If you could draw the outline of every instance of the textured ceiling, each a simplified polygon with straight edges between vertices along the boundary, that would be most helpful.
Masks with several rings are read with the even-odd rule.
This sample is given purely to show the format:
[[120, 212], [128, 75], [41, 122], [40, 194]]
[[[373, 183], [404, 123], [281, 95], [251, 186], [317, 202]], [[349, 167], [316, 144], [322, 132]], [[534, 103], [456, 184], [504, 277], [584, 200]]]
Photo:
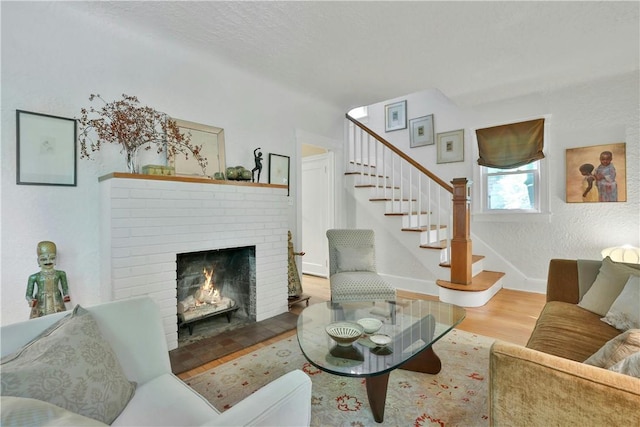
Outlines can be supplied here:
[[460, 103], [471, 104], [547, 90], [574, 82], [580, 82], [639, 69], [639, 43], [640, 33], [639, 2], [456, 2], [399, 2], [395, 1], [379, 2], [211, 2], [69, 2], [70, 6], [135, 31], [167, 38], [231, 62], [242, 68], [323, 99], [344, 109], [374, 103], [434, 87]]

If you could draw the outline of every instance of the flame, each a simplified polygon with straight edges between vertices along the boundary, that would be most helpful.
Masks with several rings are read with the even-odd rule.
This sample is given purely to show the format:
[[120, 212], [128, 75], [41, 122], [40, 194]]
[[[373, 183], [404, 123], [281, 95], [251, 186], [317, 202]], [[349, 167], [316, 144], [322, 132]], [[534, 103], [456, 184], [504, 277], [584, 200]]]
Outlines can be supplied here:
[[220, 297], [219, 290], [215, 286], [213, 282], [213, 276], [214, 272], [213, 268], [207, 269], [206, 267], [202, 270], [205, 277], [205, 282], [198, 291], [195, 296], [196, 298], [196, 306], [207, 304], [214, 304], [220, 301]]
[[209, 269], [205, 267], [203, 271], [205, 278], [205, 284], [201, 288], [205, 291], [210, 291], [214, 289], [215, 289], [215, 287], [212, 282], [213, 274], [213, 268]]

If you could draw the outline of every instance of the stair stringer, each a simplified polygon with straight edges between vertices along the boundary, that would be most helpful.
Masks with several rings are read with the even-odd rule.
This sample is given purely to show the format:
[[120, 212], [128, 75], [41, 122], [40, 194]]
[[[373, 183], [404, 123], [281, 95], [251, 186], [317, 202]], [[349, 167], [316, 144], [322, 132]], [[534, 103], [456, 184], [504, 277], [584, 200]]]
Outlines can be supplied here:
[[[364, 207], [356, 216], [356, 227], [373, 229], [384, 236], [394, 236], [395, 245], [393, 254], [385, 258], [396, 260], [400, 257], [410, 258], [412, 262], [421, 266], [426, 274], [418, 276], [402, 274], [398, 274], [392, 269], [378, 256], [379, 274], [388, 278], [397, 288], [419, 293], [438, 296], [443, 302], [450, 302], [461, 306], [474, 307], [483, 305], [497, 293], [503, 286], [503, 279], [499, 279], [495, 284], [485, 291], [479, 292], [456, 291], [438, 286], [435, 281], [443, 277], [450, 277], [450, 268], [440, 265], [447, 260], [447, 249], [421, 248], [420, 245], [424, 239], [420, 236], [430, 231], [402, 231], [406, 226], [407, 220], [405, 216], [399, 215], [387, 216], [388, 202], [370, 200], [376, 197], [371, 188], [354, 186], [358, 176], [353, 174], [351, 179], [347, 178], [345, 183], [348, 193], [352, 195], [358, 206]], [[485, 262], [487, 255], [472, 264], [472, 276], [476, 276], [485, 269]], [[498, 254], [482, 242], [482, 245], [474, 245], [474, 252], [479, 248], [481, 253], [490, 253], [489, 259]], [[400, 254], [397, 247], [401, 247], [405, 250]], [[503, 266], [503, 263], [492, 261], [496, 265]], [[499, 267], [494, 271], [505, 271]]]
[[385, 216], [385, 202], [379, 201], [370, 201], [370, 193], [367, 188], [355, 188], [347, 177], [345, 186], [347, 191], [354, 199], [356, 208], [351, 214], [351, 225], [356, 228], [368, 228], [376, 230], [376, 256], [378, 271], [380, 275], [385, 277], [398, 288], [413, 292], [437, 296], [440, 289], [434, 281], [441, 277], [448, 277], [450, 269], [440, 266], [442, 260], [446, 258], [446, 249], [424, 249], [419, 247], [420, 243], [415, 233], [402, 232], [402, 216]]

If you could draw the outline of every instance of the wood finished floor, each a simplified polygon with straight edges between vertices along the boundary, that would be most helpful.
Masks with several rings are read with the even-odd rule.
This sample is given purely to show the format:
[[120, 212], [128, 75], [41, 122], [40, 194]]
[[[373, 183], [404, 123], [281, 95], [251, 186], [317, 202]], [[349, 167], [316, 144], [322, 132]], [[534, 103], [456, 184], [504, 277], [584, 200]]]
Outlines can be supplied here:
[[[502, 289], [485, 305], [481, 307], [467, 308], [467, 315], [465, 319], [457, 328], [466, 331], [522, 345], [526, 343], [545, 302], [546, 295], [513, 290]], [[260, 348], [268, 346], [286, 337], [295, 336], [296, 329], [284, 333], [182, 373], [177, 376], [186, 379], [254, 351]], [[310, 296], [309, 305], [330, 300], [329, 282], [327, 279], [307, 275], [303, 275], [303, 285], [304, 293]], [[399, 291], [398, 296], [406, 298], [437, 300], [437, 297], [404, 291]], [[290, 312], [298, 314], [304, 309], [305, 303], [293, 305]]]

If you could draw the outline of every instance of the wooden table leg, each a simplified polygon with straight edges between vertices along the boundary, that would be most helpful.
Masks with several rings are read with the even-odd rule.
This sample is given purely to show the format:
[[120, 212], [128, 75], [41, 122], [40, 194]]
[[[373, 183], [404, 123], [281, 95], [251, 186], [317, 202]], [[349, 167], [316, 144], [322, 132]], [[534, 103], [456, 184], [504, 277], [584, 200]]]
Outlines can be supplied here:
[[418, 372], [432, 374], [436, 374], [440, 372], [441, 368], [441, 361], [434, 351], [432, 347], [429, 347], [421, 352], [412, 359], [399, 366], [399, 369], [403, 369]]
[[366, 386], [369, 403], [373, 414], [374, 420], [378, 423], [382, 423], [384, 418], [384, 413], [386, 401], [386, 397], [389, 377], [389, 373], [365, 378]]

